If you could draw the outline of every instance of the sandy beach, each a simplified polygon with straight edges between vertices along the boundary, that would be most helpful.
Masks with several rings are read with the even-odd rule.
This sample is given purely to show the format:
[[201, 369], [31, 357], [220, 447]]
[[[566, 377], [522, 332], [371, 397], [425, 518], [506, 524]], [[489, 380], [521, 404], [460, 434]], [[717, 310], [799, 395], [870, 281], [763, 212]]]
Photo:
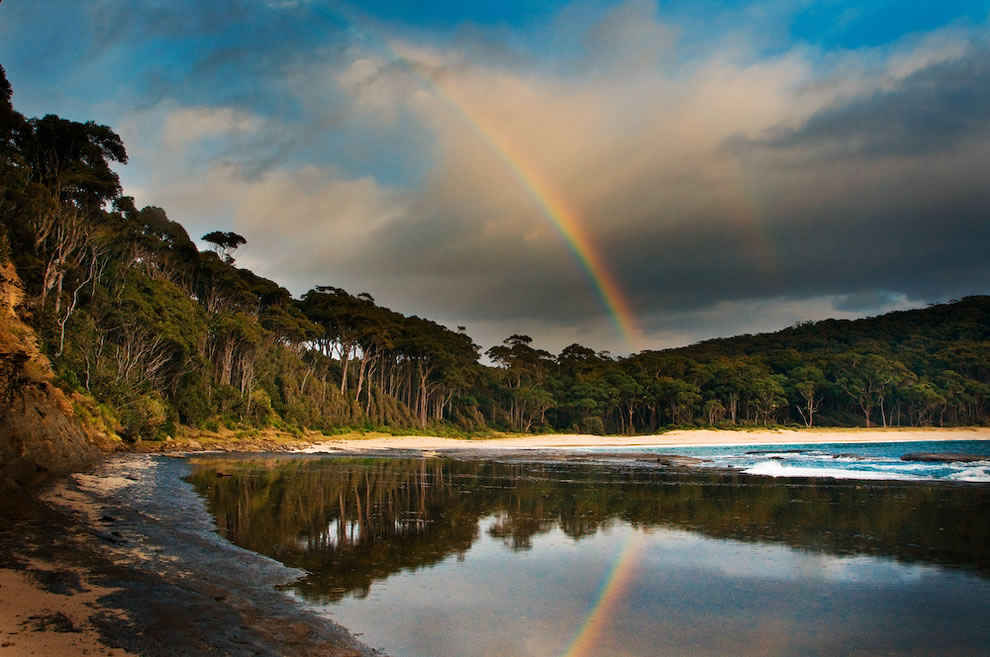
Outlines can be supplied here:
[[94, 654], [116, 657], [125, 657], [134, 653], [106, 646], [89, 617], [99, 613], [110, 613], [97, 601], [114, 591], [104, 587], [94, 586], [87, 580], [85, 570], [69, 571], [76, 575], [75, 586], [59, 592], [47, 591], [41, 583], [47, 574], [65, 575], [56, 564], [34, 559], [28, 570], [0, 569], [0, 652], [8, 656]]
[[971, 428], [847, 429], [775, 430], [679, 430], [657, 435], [635, 436], [610, 436], [566, 434], [529, 435], [490, 439], [458, 439], [428, 436], [377, 436], [357, 438], [350, 436], [318, 443], [298, 451], [305, 453], [313, 453], [343, 451], [400, 450], [440, 451], [447, 450], [536, 450], [605, 447], [674, 447], [805, 444], [913, 442], [972, 440], [990, 440], [990, 427]]

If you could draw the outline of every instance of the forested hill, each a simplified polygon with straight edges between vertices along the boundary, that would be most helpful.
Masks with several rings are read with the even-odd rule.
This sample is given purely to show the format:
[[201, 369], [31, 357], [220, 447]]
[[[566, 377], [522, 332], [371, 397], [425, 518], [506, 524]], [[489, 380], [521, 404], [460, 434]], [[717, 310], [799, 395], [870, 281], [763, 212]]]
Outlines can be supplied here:
[[[616, 358], [576, 344], [555, 355], [537, 348], [529, 336], [514, 335], [484, 353], [494, 366], [481, 364], [481, 348], [467, 335], [418, 316], [406, 316], [378, 305], [370, 295], [317, 285], [297, 299], [279, 284], [236, 266], [236, 253], [246, 237], [216, 230], [202, 237], [214, 248], [201, 253], [183, 227], [159, 207], [138, 208], [123, 192], [113, 166], [127, 163], [126, 146], [110, 127], [55, 117], [25, 118], [13, 109], [11, 90], [0, 67], [0, 264], [12, 261], [25, 287], [19, 314], [29, 322], [52, 363], [59, 387], [95, 402], [81, 405], [126, 439], [156, 439], [173, 433], [182, 425], [196, 428], [277, 426], [286, 430], [360, 428], [446, 432], [521, 431], [650, 432], [669, 425], [814, 424], [978, 424], [990, 420], [990, 297], [972, 297], [950, 304], [852, 322], [832, 320], [796, 326], [777, 333], [708, 341], [684, 348]], [[0, 353], [0, 365], [17, 357]]]
[[719, 352], [724, 355], [753, 355], [781, 349], [795, 349], [802, 352], [844, 350], [853, 347], [868, 347], [873, 343], [881, 343], [891, 348], [911, 350], [913, 345], [920, 346], [928, 342], [980, 342], [990, 338], [990, 296], [973, 296], [925, 308], [894, 312], [859, 320], [843, 320], [831, 319], [815, 322], [803, 322], [777, 332], [707, 340], [679, 350], [686, 354]]

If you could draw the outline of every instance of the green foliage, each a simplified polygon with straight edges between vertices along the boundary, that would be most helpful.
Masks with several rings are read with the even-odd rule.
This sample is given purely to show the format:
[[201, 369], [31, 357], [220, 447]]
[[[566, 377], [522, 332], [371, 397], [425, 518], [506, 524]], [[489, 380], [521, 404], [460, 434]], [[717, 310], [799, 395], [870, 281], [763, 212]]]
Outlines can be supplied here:
[[179, 381], [174, 397], [174, 405], [180, 421], [185, 424], [193, 426], [202, 426], [214, 410], [209, 400], [210, 390], [209, 382], [202, 370], [190, 370], [183, 375]]
[[267, 426], [273, 423], [275, 416], [272, 408], [271, 399], [268, 394], [264, 389], [255, 389], [251, 394], [249, 398], [250, 402], [246, 415], [249, 422], [255, 426]]
[[121, 436], [126, 440], [133, 442], [137, 440], [156, 440], [164, 437], [168, 418], [168, 409], [164, 400], [157, 394], [150, 393], [138, 397], [123, 407], [120, 412]]
[[598, 434], [656, 432], [675, 426], [960, 425], [990, 422], [990, 297], [971, 297], [949, 304], [856, 321], [805, 322], [776, 333], [711, 340], [680, 349], [642, 352], [621, 359], [574, 343], [555, 355], [538, 347], [532, 337], [516, 333], [484, 352], [491, 366], [479, 362], [481, 351], [468, 335], [419, 316], [407, 316], [378, 305], [371, 295], [319, 284], [297, 299], [276, 282], [234, 265], [233, 252], [247, 241], [238, 233], [214, 231], [203, 236], [216, 250], [200, 253], [181, 224], [156, 207], [137, 208], [122, 192], [114, 166], [128, 160], [122, 141], [109, 127], [48, 116], [28, 120], [13, 110], [9, 85], [0, 71], [0, 261], [11, 258], [25, 284], [31, 320], [64, 388], [89, 393], [119, 417], [122, 434], [133, 440], [173, 434], [177, 424], [248, 431], [262, 426], [329, 431], [360, 429], [464, 435], [503, 431], [579, 431]]

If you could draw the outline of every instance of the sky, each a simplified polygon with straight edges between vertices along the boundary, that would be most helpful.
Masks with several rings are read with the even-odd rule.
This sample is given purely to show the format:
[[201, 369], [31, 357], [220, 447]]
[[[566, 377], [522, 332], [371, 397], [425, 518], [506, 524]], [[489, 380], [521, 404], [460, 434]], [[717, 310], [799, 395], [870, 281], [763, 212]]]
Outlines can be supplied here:
[[358, 4], [316, 0], [7, 0], [0, 4], [0, 60], [13, 86], [15, 108], [30, 117], [50, 113], [110, 125], [124, 138], [131, 160], [119, 169], [125, 192], [140, 205], [160, 206], [196, 238], [212, 230], [233, 230], [247, 237], [237, 262], [301, 294], [316, 284], [369, 293], [384, 306], [466, 329], [485, 348], [516, 332], [533, 336], [535, 345], [555, 352], [573, 342], [618, 354], [681, 345], [712, 337], [775, 330], [800, 321], [868, 316], [990, 291], [990, 0], [981, 2], [627, 0], [562, 2], [365, 0]]

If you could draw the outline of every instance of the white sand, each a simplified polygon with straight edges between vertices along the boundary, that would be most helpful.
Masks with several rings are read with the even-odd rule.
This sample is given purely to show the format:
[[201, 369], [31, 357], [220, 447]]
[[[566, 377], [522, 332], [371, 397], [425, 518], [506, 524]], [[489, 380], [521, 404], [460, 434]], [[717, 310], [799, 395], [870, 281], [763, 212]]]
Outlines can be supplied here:
[[472, 440], [425, 436], [398, 436], [363, 438], [349, 438], [330, 440], [299, 451], [307, 453], [395, 449], [431, 451], [472, 449], [491, 450], [561, 449], [591, 447], [671, 447], [802, 444], [902, 442], [973, 440], [990, 440], [990, 428], [957, 428], [947, 429], [919, 428], [915, 429], [839, 429], [731, 431], [711, 430], [679, 430], [660, 435], [638, 436], [610, 436], [555, 434]]

